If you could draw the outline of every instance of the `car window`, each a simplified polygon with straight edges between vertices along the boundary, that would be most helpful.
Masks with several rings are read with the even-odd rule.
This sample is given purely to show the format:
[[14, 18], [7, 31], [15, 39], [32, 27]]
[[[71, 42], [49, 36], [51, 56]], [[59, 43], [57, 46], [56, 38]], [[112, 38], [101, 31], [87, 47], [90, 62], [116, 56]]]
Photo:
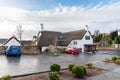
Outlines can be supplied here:
[[11, 46], [10, 49], [20, 49], [20, 47], [18, 46]]

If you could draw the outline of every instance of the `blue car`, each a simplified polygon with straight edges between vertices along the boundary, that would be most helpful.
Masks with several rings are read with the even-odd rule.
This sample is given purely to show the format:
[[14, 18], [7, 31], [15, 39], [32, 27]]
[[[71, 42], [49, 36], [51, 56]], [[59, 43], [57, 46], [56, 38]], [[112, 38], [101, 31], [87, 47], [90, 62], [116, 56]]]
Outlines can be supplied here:
[[13, 46], [9, 46], [6, 50], [6, 56], [12, 55], [16, 55], [21, 56], [22, 53], [21, 50], [20, 46], [16, 46], [12, 45]]

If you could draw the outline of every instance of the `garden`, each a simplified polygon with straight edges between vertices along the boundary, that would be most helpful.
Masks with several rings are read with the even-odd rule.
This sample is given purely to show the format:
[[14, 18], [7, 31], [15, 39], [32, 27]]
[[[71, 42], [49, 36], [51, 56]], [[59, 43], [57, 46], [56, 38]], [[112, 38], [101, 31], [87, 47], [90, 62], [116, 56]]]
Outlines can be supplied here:
[[107, 72], [107, 70], [94, 67], [93, 68], [93, 64], [91, 62], [87, 62], [86, 61], [85, 66], [82, 66], [73, 64], [69, 64], [67, 69], [61, 69], [61, 66], [58, 64], [52, 64], [50, 67], [50, 71], [41, 73], [37, 73], [37, 74], [30, 75], [19, 77], [12, 78], [11, 80], [79, 80], [77, 79], [81, 80], [85, 80], [90, 77], [102, 74], [103, 73]]

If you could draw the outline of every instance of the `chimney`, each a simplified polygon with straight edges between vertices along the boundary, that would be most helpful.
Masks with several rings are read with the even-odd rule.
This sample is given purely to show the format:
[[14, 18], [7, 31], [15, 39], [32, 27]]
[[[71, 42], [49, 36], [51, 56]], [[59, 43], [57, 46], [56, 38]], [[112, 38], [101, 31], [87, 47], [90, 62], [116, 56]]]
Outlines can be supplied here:
[[85, 25], [86, 29], [87, 32], [89, 30], [89, 26], [87, 25]]
[[38, 33], [37, 36], [39, 37], [42, 33], [42, 31], [44, 31], [43, 23], [39, 24], [41, 25], [41, 29]]
[[45, 30], [44, 29], [43, 23], [39, 24], [41, 25], [41, 32]]

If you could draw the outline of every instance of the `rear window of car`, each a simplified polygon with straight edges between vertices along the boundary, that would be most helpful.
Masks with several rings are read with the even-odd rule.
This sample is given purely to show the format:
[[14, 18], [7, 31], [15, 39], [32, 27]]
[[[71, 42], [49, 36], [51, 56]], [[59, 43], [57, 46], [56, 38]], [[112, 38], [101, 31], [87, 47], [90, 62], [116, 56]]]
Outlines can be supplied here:
[[20, 49], [20, 47], [18, 46], [10, 46], [10, 49]]

